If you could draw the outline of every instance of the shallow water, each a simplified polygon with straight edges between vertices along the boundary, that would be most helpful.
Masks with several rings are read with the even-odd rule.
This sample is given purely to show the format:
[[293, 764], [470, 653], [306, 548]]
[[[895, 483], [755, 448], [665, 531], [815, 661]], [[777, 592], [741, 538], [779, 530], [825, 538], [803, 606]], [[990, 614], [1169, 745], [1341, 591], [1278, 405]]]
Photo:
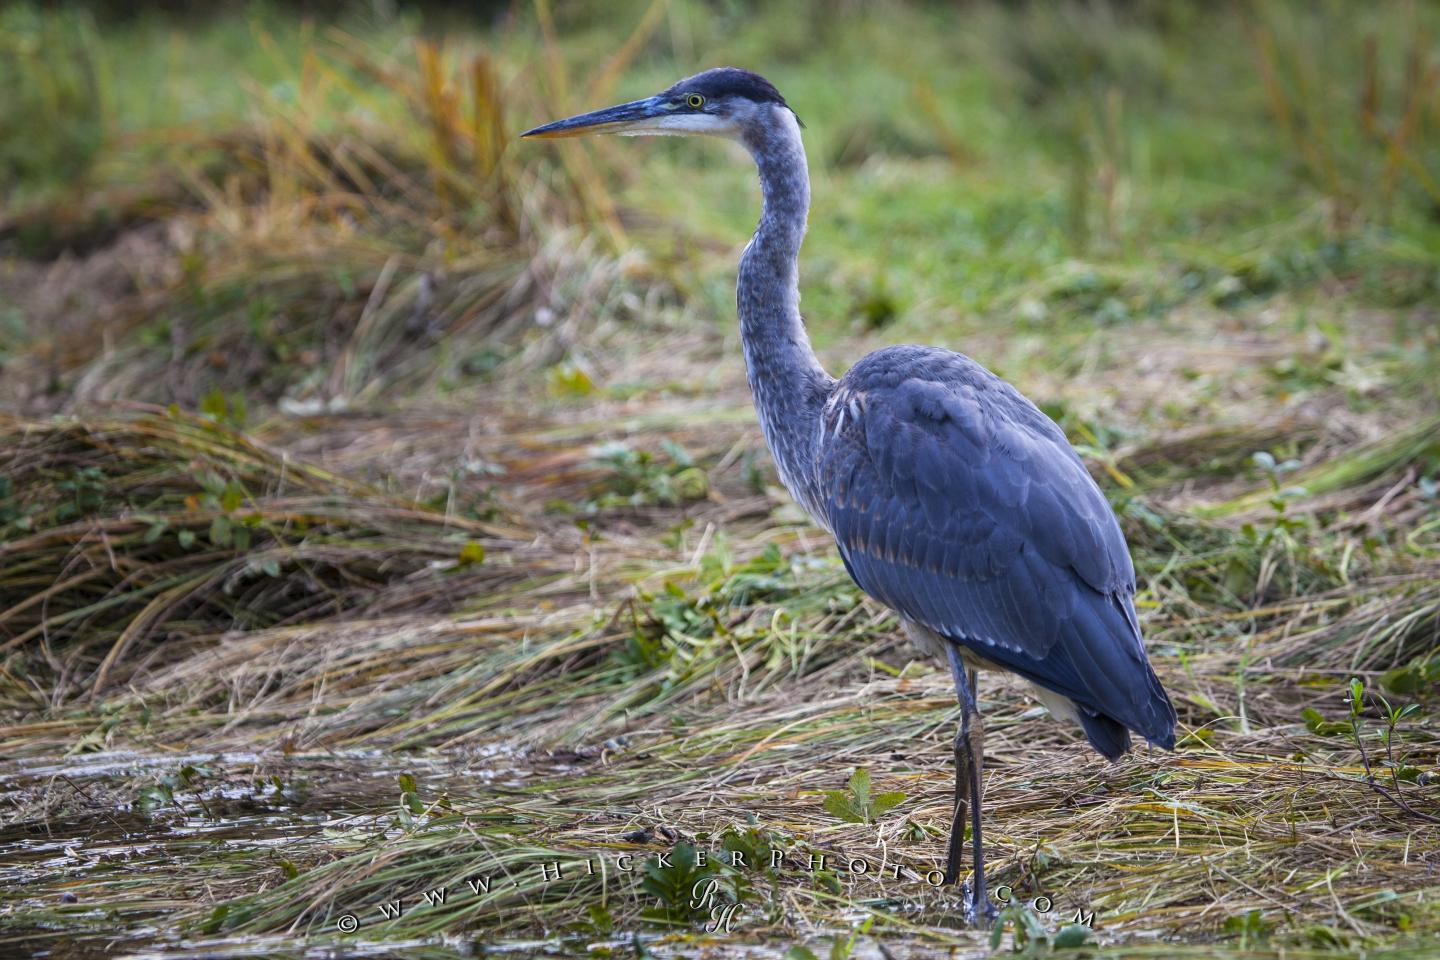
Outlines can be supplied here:
[[167, 958], [289, 957], [468, 956], [476, 952], [468, 941], [451, 937], [390, 943], [306, 941], [271, 937], [204, 938], [172, 926], [172, 917], [273, 884], [284, 861], [308, 862], [325, 857], [328, 841], [336, 837], [375, 837], [394, 832], [402, 772], [414, 776], [427, 797], [449, 792], [462, 796], [478, 782], [519, 787], [535, 773], [553, 774], [568, 769], [567, 759], [494, 746], [442, 754], [393, 755], [371, 750], [312, 753], [196, 752], [153, 754], [112, 752], [0, 762], [0, 956]]

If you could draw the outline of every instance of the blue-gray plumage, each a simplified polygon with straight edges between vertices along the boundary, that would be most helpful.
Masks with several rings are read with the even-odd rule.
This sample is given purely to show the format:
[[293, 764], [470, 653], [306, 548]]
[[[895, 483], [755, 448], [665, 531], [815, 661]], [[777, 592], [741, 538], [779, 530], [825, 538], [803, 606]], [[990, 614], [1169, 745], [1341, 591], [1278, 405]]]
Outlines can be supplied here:
[[896, 346], [869, 354], [840, 380], [822, 416], [816, 474], [828, 523], [848, 570], [861, 587], [905, 617], [1074, 703], [1090, 742], [1108, 758], [1118, 757], [1130, 746], [1127, 728], [1166, 748], [1173, 747], [1174, 712], [1146, 658], [1133, 605], [1136, 575], [1114, 513], [1058, 427], [1015, 389], [966, 356], [928, 347]]
[[1111, 508], [1060, 429], [1018, 391], [966, 356], [930, 346], [894, 346], [869, 354], [837, 381], [818, 363], [799, 312], [797, 265], [811, 194], [798, 119], [771, 83], [748, 71], [720, 67], [688, 78], [657, 95], [529, 130], [527, 137], [569, 137], [595, 132], [716, 135], [742, 142], [757, 164], [763, 196], [762, 218], [739, 263], [737, 304], [748, 377], [760, 423], [783, 483], [815, 521], [833, 533], [848, 572], [862, 589], [897, 612], [913, 643], [949, 665], [961, 707], [960, 732], [955, 741], [955, 801], [945, 879], [956, 883], [968, 802], [973, 826], [972, 917], [987, 919], [995, 913], [985, 894], [980, 815], [982, 736], [974, 693], [976, 667], [1005, 669], [1027, 679], [1054, 715], [1080, 724], [1095, 749], [1113, 760], [1128, 750], [1130, 730], [1165, 749], [1173, 748], [1176, 713], [1146, 657], [1134, 606], [1135, 574], [1122, 533]]

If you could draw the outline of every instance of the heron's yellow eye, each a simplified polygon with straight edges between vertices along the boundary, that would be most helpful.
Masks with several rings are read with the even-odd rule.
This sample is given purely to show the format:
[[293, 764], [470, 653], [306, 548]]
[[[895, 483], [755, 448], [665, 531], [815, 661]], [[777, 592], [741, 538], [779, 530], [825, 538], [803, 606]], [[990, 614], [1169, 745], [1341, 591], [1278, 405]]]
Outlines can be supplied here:
[[705, 98], [701, 95], [692, 93], [686, 97], [686, 102], [690, 108], [697, 109], [701, 108], [705, 102]]

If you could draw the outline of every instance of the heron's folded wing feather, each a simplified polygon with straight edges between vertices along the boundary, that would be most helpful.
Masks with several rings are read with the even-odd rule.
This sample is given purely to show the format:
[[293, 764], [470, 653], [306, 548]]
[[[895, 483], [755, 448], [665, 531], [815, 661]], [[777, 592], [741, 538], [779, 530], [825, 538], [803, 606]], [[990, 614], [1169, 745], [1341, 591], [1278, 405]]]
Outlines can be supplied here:
[[[863, 589], [906, 616], [1071, 699], [1090, 713], [1112, 717], [1159, 744], [1173, 741], [1174, 713], [1145, 656], [1133, 608], [1134, 572], [1125, 542], [1110, 506], [1057, 426], [1010, 386], [961, 355], [918, 348], [892, 348], [865, 359], [839, 382], [840, 397], [859, 397], [859, 414], [843, 421], [828, 414], [817, 462], [819, 494], [848, 570]], [[887, 352], [918, 351], [887, 358]]]

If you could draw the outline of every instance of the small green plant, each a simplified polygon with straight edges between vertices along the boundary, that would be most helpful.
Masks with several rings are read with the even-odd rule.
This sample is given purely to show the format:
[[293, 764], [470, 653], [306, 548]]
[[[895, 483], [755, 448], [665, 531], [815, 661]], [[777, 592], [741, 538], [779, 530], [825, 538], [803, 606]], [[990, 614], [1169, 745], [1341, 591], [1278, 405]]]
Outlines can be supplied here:
[[701, 881], [715, 877], [720, 868], [713, 860], [700, 867], [694, 846], [681, 841], [671, 851], [668, 865], [661, 865], [660, 858], [652, 858], [647, 862], [641, 884], [642, 890], [658, 899], [659, 903], [642, 911], [642, 917], [653, 922], [665, 924], [682, 924], [709, 917], [709, 905], [697, 905], [695, 890]]
[[547, 374], [547, 386], [550, 393], [557, 397], [583, 397], [592, 394], [595, 389], [594, 382], [584, 368], [572, 362], [567, 362], [551, 367]]
[[614, 917], [606, 906], [601, 903], [590, 903], [586, 909], [586, 919], [583, 924], [576, 925], [595, 935], [607, 936], [613, 932], [615, 928]]
[[1279, 460], [1270, 451], [1256, 451], [1251, 458], [1252, 463], [1271, 488], [1267, 503], [1271, 512], [1263, 521], [1243, 523], [1241, 527], [1241, 541], [1248, 549], [1232, 556], [1225, 570], [1225, 587], [1232, 595], [1240, 597], [1260, 596], [1266, 593], [1272, 573], [1261, 573], [1275, 569], [1274, 559], [1285, 559], [1289, 570], [1296, 571], [1313, 553], [1309, 535], [1314, 525], [1313, 517], [1290, 512], [1289, 503], [1307, 495], [1305, 487], [1282, 485], [1285, 476], [1299, 469], [1301, 463], [1296, 459]]
[[238, 393], [228, 394], [217, 388], [208, 392], [201, 400], [199, 408], [201, 415], [217, 423], [239, 430], [244, 430], [248, 416], [246, 402], [244, 396]]
[[207, 779], [214, 776], [214, 769], [204, 765], [185, 764], [173, 773], [164, 775], [158, 782], [146, 786], [138, 792], [135, 802], [136, 808], [146, 813], [169, 807], [183, 811], [183, 806], [177, 798], [177, 794], [187, 790], [192, 791], [201, 808], [205, 810], [205, 803], [200, 794], [200, 785]]
[[106, 485], [106, 478], [102, 468], [87, 465], [78, 469], [65, 479], [58, 482], [55, 488], [61, 499], [55, 511], [56, 522], [65, 522], [91, 514], [103, 504]]
[[1328, 736], [1345, 735], [1351, 732], [1351, 725], [1347, 722], [1326, 720], [1320, 712], [1311, 706], [1302, 709], [1301, 716], [1307, 728], [1310, 732], [1320, 736]]
[[1012, 952], [1026, 956], [1044, 956], [1059, 950], [1077, 949], [1085, 945], [1091, 932], [1090, 927], [1079, 923], [1071, 923], [1062, 926], [1052, 934], [1046, 928], [1039, 914], [1022, 902], [1016, 901], [1000, 910], [991, 931], [990, 946], [992, 951], [998, 950], [1007, 927], [1012, 930]]
[[824, 806], [827, 812], [847, 822], [862, 823], [871, 823], [908, 798], [904, 792], [888, 792], [872, 795], [870, 775], [866, 768], [857, 768], [851, 776], [846, 791], [826, 791]]
[[[240, 515], [237, 511], [248, 498], [245, 488], [237, 481], [228, 479], [212, 472], [207, 472], [200, 477], [202, 493], [187, 500], [187, 506], [197, 510], [215, 511], [208, 530], [208, 538], [213, 546], [244, 551], [250, 548], [253, 528], [259, 524], [259, 517], [254, 515]], [[176, 534], [182, 546], [188, 548], [194, 543], [194, 533], [183, 529]]]
[[1226, 932], [1238, 936], [1240, 949], [1244, 950], [1256, 944], [1266, 941], [1269, 937], [1270, 927], [1259, 909], [1253, 909], [1241, 914], [1232, 916], [1225, 919], [1224, 928]]
[[[1379, 712], [1384, 727], [1376, 731], [1369, 731], [1364, 721], [1366, 698], [1365, 683], [1358, 678], [1352, 678], [1346, 686], [1347, 719], [1343, 722], [1327, 721], [1320, 712], [1312, 708], [1303, 709], [1302, 714], [1308, 730], [1320, 736], [1347, 735], [1359, 753], [1365, 771], [1364, 780], [1373, 790], [1409, 814], [1430, 822], [1440, 822], [1440, 818], [1413, 807], [1405, 795], [1406, 789], [1402, 784], [1426, 784], [1432, 778], [1421, 769], [1396, 756], [1395, 749], [1396, 737], [1403, 724], [1420, 714], [1421, 708], [1417, 703], [1395, 706], [1378, 694], [1370, 696], [1370, 700]], [[1366, 739], [1379, 739], [1383, 746], [1383, 757], [1379, 762], [1388, 776], [1388, 784], [1383, 784], [1375, 771]]]
[[751, 826], [744, 829], [733, 829], [725, 831], [721, 836], [720, 841], [721, 848], [726, 851], [740, 854], [744, 865], [753, 871], [758, 870], [769, 876], [774, 876], [774, 871], [771, 866], [773, 851], [783, 849], [785, 842], [778, 834], [758, 826]]
[[602, 509], [623, 506], [638, 507], [658, 505], [672, 506], [705, 498], [709, 491], [708, 479], [703, 469], [699, 468], [685, 449], [671, 440], [663, 440], [660, 445], [664, 457], [647, 450], [637, 450], [621, 443], [607, 443], [594, 450], [595, 462], [608, 472], [592, 489], [591, 509]]
[[[1440, 691], [1440, 653], [1431, 653], [1416, 658], [1404, 666], [1393, 668], [1382, 675], [1380, 682], [1384, 688], [1394, 694], [1405, 696], [1422, 696]], [[0, 513], [0, 523], [4, 520], [3, 513]]]
[[664, 633], [643, 625], [637, 625], [635, 631], [618, 647], [612, 651], [610, 657], [617, 669], [617, 679], [623, 684], [627, 684], [651, 672], [665, 667], [673, 656], [674, 647]]
[[1304, 487], [1282, 485], [1282, 478], [1300, 468], [1300, 460], [1292, 458], [1280, 461], [1269, 451], [1258, 451], [1252, 455], [1252, 462], [1270, 486], [1271, 492], [1268, 502], [1272, 512], [1268, 525], [1262, 533], [1252, 524], [1245, 525], [1241, 531], [1262, 549], [1271, 545], [1273, 541], [1287, 539], [1291, 534], [1306, 529], [1306, 519], [1288, 515], [1288, 506], [1291, 501], [1305, 496], [1307, 492]]
[[795, 577], [789, 561], [772, 543], [745, 563], [735, 564], [721, 542], [700, 560], [697, 585], [667, 580], [658, 595], [641, 591], [639, 599], [645, 605], [632, 608], [633, 632], [611, 655], [622, 681], [629, 682], [655, 670], [670, 667], [673, 673], [664, 680], [661, 689], [668, 689], [688, 677], [689, 657], [675, 655], [696, 642], [725, 634], [737, 618], [745, 616], [745, 609], [759, 603], [780, 601], [795, 593]]
[[397, 781], [401, 791], [399, 806], [399, 818], [401, 822], [407, 829], [415, 826], [417, 822], [415, 818], [421, 816], [426, 812], [426, 805], [419, 797], [417, 780], [412, 774], [403, 773], [398, 776]]
[[745, 606], [764, 601], [778, 601], [788, 596], [794, 591], [794, 573], [788, 560], [772, 542], [750, 560], [738, 566], [730, 565], [721, 554], [708, 554], [701, 560], [701, 579], [717, 584], [712, 591], [714, 598], [730, 606]]

